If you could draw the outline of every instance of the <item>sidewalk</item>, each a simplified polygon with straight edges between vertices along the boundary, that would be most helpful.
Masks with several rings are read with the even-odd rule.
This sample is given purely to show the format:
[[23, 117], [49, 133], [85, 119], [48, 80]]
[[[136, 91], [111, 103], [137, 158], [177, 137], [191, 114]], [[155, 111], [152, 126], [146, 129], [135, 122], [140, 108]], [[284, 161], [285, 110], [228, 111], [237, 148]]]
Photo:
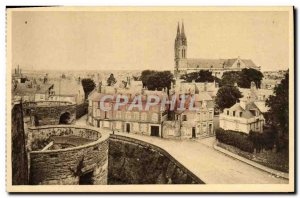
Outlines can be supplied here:
[[238, 155], [229, 151], [218, 146], [217, 147], [217, 142], [213, 145], [214, 149], [227, 155], [238, 160], [248, 164], [254, 167], [269, 173], [276, 176], [276, 177], [280, 177], [289, 180], [289, 174], [287, 173], [276, 170], [273, 169], [262, 165], [258, 163], [257, 163], [245, 158]]

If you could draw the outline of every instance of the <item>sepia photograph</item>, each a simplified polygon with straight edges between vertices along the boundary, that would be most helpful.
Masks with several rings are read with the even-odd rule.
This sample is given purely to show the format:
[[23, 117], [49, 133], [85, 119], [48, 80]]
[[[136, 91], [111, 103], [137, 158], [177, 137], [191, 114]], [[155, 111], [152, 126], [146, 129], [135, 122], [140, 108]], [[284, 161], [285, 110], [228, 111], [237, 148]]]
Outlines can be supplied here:
[[295, 192], [294, 101], [294, 7], [63, 7], [6, 7], [6, 48], [7, 52], [6, 79], [6, 184], [8, 192], [213, 192]]

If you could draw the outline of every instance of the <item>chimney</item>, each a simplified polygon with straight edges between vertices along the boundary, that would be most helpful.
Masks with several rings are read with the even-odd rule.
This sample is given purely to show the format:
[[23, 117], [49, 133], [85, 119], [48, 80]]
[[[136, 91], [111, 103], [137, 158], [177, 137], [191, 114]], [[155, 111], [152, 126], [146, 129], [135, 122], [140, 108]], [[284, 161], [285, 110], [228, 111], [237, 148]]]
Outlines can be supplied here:
[[204, 91], [207, 91], [207, 82], [205, 82], [204, 85]]
[[252, 80], [250, 89], [254, 91], [254, 89], [255, 91], [257, 87], [256, 86], [255, 81], [254, 83]]

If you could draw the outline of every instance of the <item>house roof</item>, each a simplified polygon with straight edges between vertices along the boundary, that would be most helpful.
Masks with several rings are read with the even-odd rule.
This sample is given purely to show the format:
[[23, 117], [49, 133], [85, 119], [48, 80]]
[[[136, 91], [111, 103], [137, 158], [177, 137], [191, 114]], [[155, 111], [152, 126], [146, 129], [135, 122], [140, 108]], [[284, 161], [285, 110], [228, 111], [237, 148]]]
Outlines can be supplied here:
[[256, 101], [258, 102], [254, 102], [254, 103], [259, 110], [263, 113], [267, 112], [270, 108], [267, 106], [266, 105], [264, 101]]
[[38, 84], [36, 85], [31, 83], [33, 82], [28, 82], [22, 83], [18, 83], [16, 89], [12, 89], [14, 95], [29, 95], [41, 93], [45, 93], [54, 85], [50, 83], [42, 84]]
[[[82, 84], [76, 80], [61, 79], [59, 80], [54, 80], [49, 82], [51, 82], [55, 85], [54, 86], [55, 95], [67, 96], [71, 96], [78, 95], [78, 90], [79, 90], [83, 91]], [[83, 92], [82, 94], [84, 94]]]

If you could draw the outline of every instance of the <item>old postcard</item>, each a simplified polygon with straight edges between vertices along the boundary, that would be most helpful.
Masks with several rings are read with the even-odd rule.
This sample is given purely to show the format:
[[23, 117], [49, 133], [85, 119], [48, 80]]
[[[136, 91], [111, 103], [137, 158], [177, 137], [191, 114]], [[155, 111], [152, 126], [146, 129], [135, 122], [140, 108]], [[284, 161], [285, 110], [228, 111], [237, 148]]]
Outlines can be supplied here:
[[43, 7], [27, 8], [7, 8], [7, 117], [7, 162], [7, 191], [12, 192], [294, 192], [294, 50], [293, 7]]

